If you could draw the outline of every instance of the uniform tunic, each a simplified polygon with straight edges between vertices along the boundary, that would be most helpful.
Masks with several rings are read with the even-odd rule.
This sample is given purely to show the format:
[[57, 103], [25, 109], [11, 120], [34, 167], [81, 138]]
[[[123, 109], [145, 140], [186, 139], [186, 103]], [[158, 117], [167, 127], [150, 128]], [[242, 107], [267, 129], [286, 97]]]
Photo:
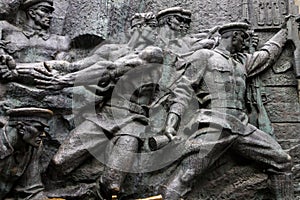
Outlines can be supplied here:
[[24, 151], [15, 151], [8, 139], [7, 134], [3, 129], [0, 129], [0, 199], [2, 199], [11, 191], [13, 187], [21, 194], [25, 194], [24, 198], [28, 199], [44, 189], [41, 180], [39, 171], [37, 166], [39, 162], [39, 158], [40, 152], [38, 149], [28, 145]]
[[12, 56], [17, 62], [22, 63], [27, 63], [40, 62], [52, 60], [57, 59], [59, 53], [68, 51], [70, 47], [70, 41], [68, 37], [51, 34], [46, 32], [36, 33], [32, 30], [28, 31], [22, 30], [23, 31], [7, 30], [3, 30], [2, 35], [2, 39], [9, 42], [5, 48], [8, 54]]
[[291, 165], [290, 160], [290, 156], [284, 152], [278, 143], [268, 134], [258, 129], [249, 123], [247, 114], [246, 103], [246, 79], [255, 75], [269, 67], [280, 53], [286, 37], [286, 30], [283, 30], [278, 33], [258, 51], [253, 54], [248, 54], [238, 53], [233, 55], [224, 49], [218, 48], [211, 50], [202, 49], [196, 52], [189, 58], [189, 65], [173, 91], [170, 111], [182, 117], [194, 97], [199, 104], [199, 108], [183, 131], [190, 134], [189, 139], [184, 143], [178, 146], [176, 152], [182, 152], [183, 156], [196, 152], [183, 161], [187, 166], [195, 171], [195, 173], [200, 174], [222, 155], [228, 148], [232, 148], [233, 150], [247, 158], [263, 163], [265, 167], [277, 172], [290, 170]]

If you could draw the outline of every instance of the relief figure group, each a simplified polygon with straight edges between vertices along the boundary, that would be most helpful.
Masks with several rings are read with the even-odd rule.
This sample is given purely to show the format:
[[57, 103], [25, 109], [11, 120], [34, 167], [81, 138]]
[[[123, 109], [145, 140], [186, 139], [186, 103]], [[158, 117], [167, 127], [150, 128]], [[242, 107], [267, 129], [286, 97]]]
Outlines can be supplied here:
[[[78, 120], [50, 159], [47, 168], [40, 165], [40, 158], [44, 151], [43, 140], [47, 137], [51, 137], [48, 132], [52, 127], [49, 121], [52, 117], [60, 115], [65, 119], [67, 114], [55, 108], [33, 105], [26, 107], [19, 107], [8, 101], [10, 94], [1, 95], [0, 142], [0, 200], [8, 198], [41, 200], [50, 198], [43, 184], [41, 173], [49, 172], [60, 177], [66, 177], [74, 172], [89, 159], [96, 159], [104, 165], [103, 171], [97, 176], [95, 194], [95, 199], [131, 199], [126, 197], [126, 177], [130, 174], [149, 172], [162, 169], [176, 163], [176, 169], [153, 193], [156, 199], [173, 200], [184, 199], [193, 188], [197, 179], [210, 170], [211, 166], [227, 152], [232, 151], [244, 158], [254, 162], [269, 176], [272, 195], [276, 200], [294, 200], [291, 156], [283, 150], [270, 130], [259, 125], [270, 122], [266, 113], [259, 113], [263, 108], [259, 98], [254, 99], [249, 86], [259, 74], [272, 67], [279, 57], [288, 40], [289, 28], [286, 24], [296, 23], [293, 16], [288, 17], [276, 34], [258, 48], [259, 37], [251, 31], [251, 25], [247, 22], [233, 22], [192, 33], [189, 32], [192, 21], [192, 11], [179, 7], [171, 7], [158, 12], [136, 13], [131, 18], [130, 38], [123, 44], [108, 42], [98, 45], [90, 54], [80, 59], [72, 58], [72, 42], [69, 37], [50, 33], [50, 27], [54, 9], [53, 0], [26, 0], [19, 5], [23, 15], [23, 26], [13, 24], [4, 20], [0, 22], [0, 87], [6, 87], [12, 83], [37, 90], [62, 94], [67, 89], [80, 87], [84, 91], [93, 93], [95, 99], [90, 104], [92, 109], [73, 113]], [[266, 5], [260, 3], [257, 23], [262, 26], [270, 21], [262, 13]], [[272, 19], [273, 25], [280, 26], [279, 15]], [[156, 128], [152, 127], [154, 118], [163, 122]], [[155, 156], [151, 157], [156, 151], [166, 153], [163, 157]], [[274, 4], [272, 10], [279, 13], [280, 5]], [[163, 110], [163, 115], [152, 113], [159, 108]], [[148, 163], [146, 167], [141, 159], [146, 159]], [[157, 160], [172, 155], [168, 160]], [[265, 123], [259, 123], [262, 115]], [[150, 157], [140, 158], [149, 153]], [[162, 165], [157, 169], [157, 163]], [[141, 198], [147, 198], [140, 193]]]

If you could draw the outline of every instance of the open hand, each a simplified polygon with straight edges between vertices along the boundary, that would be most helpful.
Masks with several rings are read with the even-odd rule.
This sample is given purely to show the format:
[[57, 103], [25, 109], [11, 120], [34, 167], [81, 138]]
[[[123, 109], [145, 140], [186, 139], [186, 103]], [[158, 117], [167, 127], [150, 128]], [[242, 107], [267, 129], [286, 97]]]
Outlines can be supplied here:
[[35, 75], [35, 79], [33, 80], [37, 83], [36, 87], [41, 89], [45, 89], [60, 90], [66, 87], [69, 87], [73, 85], [74, 83], [74, 76], [73, 78], [72, 74], [62, 75], [57, 74], [59, 73], [51, 73], [47, 71], [39, 69], [40, 68], [35, 68], [35, 70], [38, 75]]

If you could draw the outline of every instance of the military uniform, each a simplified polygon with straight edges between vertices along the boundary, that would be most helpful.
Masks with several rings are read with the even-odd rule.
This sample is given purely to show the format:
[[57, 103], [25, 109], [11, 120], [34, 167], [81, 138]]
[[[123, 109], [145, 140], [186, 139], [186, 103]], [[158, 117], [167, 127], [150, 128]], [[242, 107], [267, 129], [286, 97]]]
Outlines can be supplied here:
[[[84, 121], [71, 132], [69, 137], [63, 143], [52, 160], [57, 168], [58, 166], [65, 175], [70, 172], [76, 167], [84, 161], [90, 153], [102, 160], [103, 152], [110, 139], [116, 136], [125, 135], [130, 135], [139, 139], [144, 132], [145, 126], [148, 122], [147, 117], [149, 109], [148, 108], [153, 100], [153, 95], [158, 89], [156, 83], [158, 83], [162, 69], [157, 64], [162, 64], [162, 55], [157, 53], [160, 49], [149, 45], [145, 39], [145, 34], [153, 33], [153, 29], [149, 25], [155, 23], [155, 16], [151, 13], [142, 14], [140, 13], [135, 15], [132, 21], [132, 28], [147, 24], [146, 29], [137, 29], [129, 43], [120, 45], [109, 44], [102, 46], [94, 52], [94, 56], [100, 61], [92, 66], [99, 66], [96, 74], [99, 78], [98, 90], [96, 94], [102, 97], [101, 102], [97, 103], [95, 112], [91, 111], [84, 113]], [[103, 81], [103, 76], [99, 77], [99, 72], [101, 69], [109, 73], [113, 72], [109, 81]], [[86, 65], [84, 58], [83, 61], [79, 61], [74, 64], [80, 67], [80, 65]], [[110, 68], [106, 70], [101, 63], [111, 63]], [[135, 75], [129, 75], [126, 72], [134, 68]], [[126, 73], [125, 77], [120, 77]], [[111, 68], [113, 65], [115, 69]], [[148, 64], [152, 67], [147, 66]]]
[[31, 157], [33, 148], [29, 148], [27, 151], [22, 153], [18, 152], [14, 152], [13, 148], [8, 140], [6, 133], [1, 129], [0, 132], [0, 145], [1, 151], [0, 172], [1, 170], [0, 177], [0, 199], [3, 199], [6, 194], [11, 190], [16, 180], [18, 180], [22, 175], [27, 168], [27, 167], [30, 162]]
[[[95, 112], [86, 112], [83, 115], [86, 120], [72, 131], [72, 135], [61, 146], [53, 159], [54, 163], [60, 167], [64, 173], [68, 173], [82, 162], [86, 157], [87, 150], [97, 158], [103, 160], [102, 156], [106, 145], [110, 143], [110, 139], [114, 138], [114, 140], [123, 135], [129, 135], [139, 139], [145, 137], [145, 129], [150, 121], [148, 120], [150, 107], [155, 105], [159, 99], [165, 95], [165, 91], [161, 91], [161, 89], [158, 85], [162, 72], [161, 73], [162, 54], [161, 50], [157, 47], [146, 47], [145, 49], [135, 53], [131, 53], [115, 61], [115, 70], [118, 75], [113, 75], [107, 86], [105, 84], [98, 86], [103, 88], [103, 91], [106, 97], [96, 108]], [[147, 58], [143, 57], [144, 53], [149, 54], [151, 61]], [[128, 65], [134, 68], [131, 73], [127, 67]], [[125, 75], [118, 77], [127, 71]], [[137, 65], [135, 69], [133, 65]], [[72, 162], [66, 162], [72, 160]], [[161, 54], [156, 53], [161, 52]]]
[[[29, 199], [38, 193], [44, 190], [43, 185], [41, 181], [40, 172], [36, 172], [34, 165], [37, 165], [39, 162], [39, 157], [41, 153], [41, 149], [36, 149], [30, 146], [24, 151], [15, 151], [8, 140], [7, 133], [1, 129], [0, 132], [0, 160], [0, 199], [3, 199], [12, 189], [17, 181], [20, 183], [14, 188], [22, 195], [24, 195], [24, 199]], [[32, 183], [32, 185], [26, 183], [26, 181]]]
[[[0, 129], [0, 198], [1, 200], [14, 189], [18, 193], [11, 193], [10, 197], [15, 195], [16, 198], [25, 200], [32, 199], [41, 200], [46, 198], [43, 193], [44, 187], [41, 180], [39, 159], [42, 152], [42, 143], [36, 148], [28, 144], [24, 145], [20, 145], [20, 141], [10, 135], [15, 134], [16, 128], [9, 127], [11, 125], [7, 125], [2, 129]], [[52, 112], [46, 109], [28, 108], [21, 108], [19, 109], [13, 109], [9, 111], [10, 118], [10, 122], [14, 120], [19, 121], [38, 122], [46, 127], [47, 120], [52, 116]]]
[[[189, 65], [173, 91], [171, 100], [172, 104], [170, 109], [170, 113], [175, 113], [177, 116], [182, 117], [192, 98], [196, 98], [199, 104], [199, 109], [183, 131], [191, 135], [184, 144], [182, 167], [179, 173], [173, 176], [167, 184], [165, 188], [170, 188], [179, 194], [179, 196], [183, 196], [188, 190], [189, 184], [196, 176], [201, 174], [207, 169], [230, 148], [239, 154], [245, 157], [256, 161], [273, 174], [288, 174], [291, 169], [291, 157], [286, 153], [282, 149], [276, 140], [268, 134], [258, 129], [248, 122], [246, 99], [246, 79], [255, 75], [269, 67], [281, 52], [281, 49], [286, 40], [286, 30], [281, 30], [258, 51], [253, 54], [236, 53], [232, 54], [228, 51], [218, 47], [212, 50], [201, 49], [189, 57]], [[168, 195], [168, 190], [164, 189], [167, 199], [171, 192]], [[183, 191], [181, 185], [185, 185]]]
[[2, 30], [2, 39], [9, 42], [5, 47], [5, 51], [14, 58], [16, 62], [23, 63], [27, 63], [40, 62], [52, 60], [57, 59], [63, 59], [68, 54], [64, 53], [69, 50], [70, 46], [70, 39], [66, 36], [62, 36], [51, 34], [47, 31], [43, 30], [36, 31], [28, 27], [23, 29], [19, 31], [13, 30]]
[[[8, 25], [3, 21], [0, 28], [1, 34], [1, 40], [5, 41], [6, 45], [1, 47], [5, 53], [10, 55], [19, 63], [26, 63], [41, 62], [50, 60], [57, 59], [61, 60], [66, 58], [66, 54], [64, 52], [68, 51], [70, 47], [70, 38], [67, 36], [61, 36], [50, 33], [49, 28], [43, 28], [39, 26], [35, 27], [32, 27], [26, 24], [21, 28]], [[20, 7], [23, 11], [27, 12], [28, 9], [32, 7], [32, 8], [42, 6], [48, 8], [51, 13], [54, 11], [53, 0], [27, 0], [22, 3]], [[33, 20], [30, 16], [30, 20]]]

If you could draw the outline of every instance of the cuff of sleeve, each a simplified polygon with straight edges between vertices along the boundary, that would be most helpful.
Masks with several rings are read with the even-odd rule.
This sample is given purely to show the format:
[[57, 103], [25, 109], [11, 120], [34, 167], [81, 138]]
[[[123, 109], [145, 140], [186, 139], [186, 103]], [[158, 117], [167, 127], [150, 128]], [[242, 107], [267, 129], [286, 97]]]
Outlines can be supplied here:
[[279, 46], [280, 45], [273, 42], [269, 42], [267, 43], [259, 50], [264, 51], [269, 52], [267, 53], [271, 56], [272, 54], [272, 57], [277, 57], [278, 53], [279, 54], [281, 47]]

